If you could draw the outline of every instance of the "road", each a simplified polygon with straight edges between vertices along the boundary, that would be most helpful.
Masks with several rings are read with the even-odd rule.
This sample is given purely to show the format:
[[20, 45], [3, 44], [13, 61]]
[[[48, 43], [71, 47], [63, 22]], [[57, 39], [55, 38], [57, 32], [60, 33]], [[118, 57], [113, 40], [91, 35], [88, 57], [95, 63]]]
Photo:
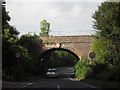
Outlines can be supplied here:
[[[69, 74], [73, 72], [73, 69], [71, 68], [66, 67], [68, 68], [58, 68], [57, 71], [58, 75], [59, 73], [58, 77], [53, 77], [45, 78], [32, 82], [28, 82], [18, 86], [16, 90], [24, 90], [28, 89], [26, 90], [31, 89], [29, 90], [34, 89], [32, 90], [36, 89], [40, 90], [42, 89], [46, 89], [50, 90], [48, 89], [62, 90], [71, 89], [69, 90], [73, 89], [72, 90], [78, 89], [78, 90], [82, 88], [90, 88], [88, 89], [92, 88], [96, 88], [94, 86], [84, 83], [81, 81], [73, 80], [75, 79], [68, 77], [71, 75]], [[4, 88], [6, 87], [4, 82], [3, 88]]]
[[82, 82], [83, 81], [75, 81], [69, 78], [44, 78], [46, 79], [39, 80], [35, 82], [26, 84], [26, 85], [21, 87], [21, 89], [24, 88], [54, 88], [59, 89], [62, 88], [60, 89], [64, 88], [62, 89], [67, 88], [95, 88], [92, 86], [87, 84]]

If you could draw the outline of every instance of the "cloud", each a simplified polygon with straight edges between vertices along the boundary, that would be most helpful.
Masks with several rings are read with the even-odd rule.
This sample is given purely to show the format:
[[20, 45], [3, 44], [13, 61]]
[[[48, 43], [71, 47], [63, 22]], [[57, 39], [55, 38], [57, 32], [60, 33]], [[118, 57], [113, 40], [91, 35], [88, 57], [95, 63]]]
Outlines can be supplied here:
[[55, 31], [67, 31], [65, 32], [71, 31], [76, 32], [74, 31], [91, 30], [93, 29], [91, 25], [92, 21], [91, 14], [97, 9], [97, 5], [101, 3], [89, 2], [54, 2], [47, 3], [45, 2], [32, 2], [34, 3], [28, 2], [12, 2], [14, 0], [10, 0], [12, 1], [7, 3], [7, 9], [10, 13], [11, 19], [12, 17], [11, 22], [10, 20], [11, 25], [15, 26], [21, 33], [34, 32], [40, 32], [40, 21], [43, 21], [41, 20], [46, 19], [49, 23], [50, 21], [51, 26], [51, 30], [54, 32]]
[[[13, 2], [102, 2], [107, 0], [8, 0], [6, 1]], [[117, 0], [113, 0], [111, 1], [115, 1]]]

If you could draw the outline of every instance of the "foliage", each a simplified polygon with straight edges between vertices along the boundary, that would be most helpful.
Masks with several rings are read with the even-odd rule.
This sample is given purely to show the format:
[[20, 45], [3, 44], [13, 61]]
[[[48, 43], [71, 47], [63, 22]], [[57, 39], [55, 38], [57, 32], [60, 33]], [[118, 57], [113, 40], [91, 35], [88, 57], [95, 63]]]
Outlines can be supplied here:
[[[97, 32], [98, 34], [99, 40], [96, 42], [99, 42], [104, 41], [99, 45], [98, 46], [99, 48], [101, 44], [105, 45], [101, 48], [106, 48], [103, 50], [107, 49], [105, 53], [106, 53], [105, 55], [104, 52], [102, 52], [104, 55], [105, 56], [109, 57], [109, 60], [108, 61], [112, 63], [113, 64], [119, 64], [120, 54], [120, 47], [119, 49], [120, 45], [119, 47], [120, 43], [119, 41], [120, 39], [120, 25], [119, 21], [120, 15], [120, 2], [105, 2], [101, 4], [102, 5], [98, 7], [98, 11], [95, 12], [95, 14], [93, 14], [93, 18], [95, 19], [94, 24], [94, 28], [98, 30]], [[107, 57], [106, 61], [107, 59], [108, 59]]]
[[41, 29], [40, 36], [49, 36], [50, 27], [50, 23], [49, 23], [45, 20], [41, 21], [40, 24], [41, 28], [39, 29]]
[[7, 12], [5, 6], [2, 6], [2, 32], [4, 36], [6, 30], [9, 30], [9, 32], [11, 36], [12, 37], [16, 38], [16, 35], [20, 34], [19, 33], [14, 26], [9, 25], [8, 21], [10, 21], [11, 17], [10, 19], [9, 12]]
[[[93, 66], [93, 71], [97, 78], [102, 79], [104, 75], [104, 79], [109, 80], [117, 80], [114, 78], [119, 78], [120, 75], [116, 74], [109, 73], [112, 72], [117, 73], [120, 63], [120, 41], [119, 43], [120, 37], [120, 25], [119, 21], [120, 15], [120, 2], [103, 2], [98, 8], [98, 9], [93, 15], [94, 23], [93, 27], [98, 30], [96, 31], [97, 35], [97, 39], [94, 43], [93, 41], [93, 50], [96, 54], [96, 64], [97, 65]], [[102, 67], [104, 68], [101, 68]]]
[[[9, 18], [8, 12], [6, 12], [4, 5], [2, 8], [2, 27], [3, 25], [2, 29], [3, 33], [2, 31], [2, 79], [5, 80], [25, 80], [28, 75], [32, 75], [39, 74], [40, 72], [40, 65], [38, 61], [36, 60], [35, 59], [28, 51], [28, 49], [24, 47], [24, 44], [27, 43], [32, 43], [36, 42], [37, 39], [38, 41], [38, 37], [37, 35], [31, 36], [27, 35], [29, 36], [23, 35], [24, 36], [20, 39], [18, 39], [17, 36], [19, 33], [14, 26], [9, 25], [8, 21], [10, 21], [10, 16]], [[18, 59], [16, 56], [16, 52], [19, 52], [20, 53], [20, 57]], [[41, 40], [40, 44], [42, 42]]]
[[106, 64], [102, 63], [96, 63], [96, 64], [92, 66], [92, 73], [91, 71], [92, 75], [89, 77], [86, 78], [93, 78], [99, 80], [113, 81], [120, 81], [120, 75], [119, 77], [120, 73], [119, 74], [120, 70], [119, 68], [120, 68], [119, 66], [109, 66], [109, 68]]
[[[94, 24], [93, 26], [95, 26], [93, 27], [99, 31], [97, 33], [102, 37], [108, 38], [110, 39], [114, 39], [111, 37], [115, 36], [120, 33], [119, 28], [120, 30], [120, 25], [119, 21], [120, 15], [120, 9], [119, 11], [120, 7], [120, 2], [104, 2], [100, 5], [102, 6], [99, 6], [97, 11], [93, 14]], [[118, 37], [114, 38], [116, 39]]]
[[[3, 47], [2, 47], [3, 49], [2, 54], [3, 52], [2, 56], [3, 54], [2, 58], [3, 60], [2, 64], [3, 62], [3, 79], [6, 80], [23, 80], [28, 76], [26, 75], [30, 74], [32, 75], [37, 73], [38, 75], [40, 72], [39, 73], [40, 69], [40, 68], [38, 60], [34, 60], [36, 59], [32, 56], [30, 54], [26, 48], [20, 45], [20, 40], [12, 38], [8, 38], [10, 34], [11, 33], [7, 32], [7, 29], [5, 35], [3, 35]], [[16, 52], [19, 52], [20, 53], [20, 57], [19, 59], [17, 58], [16, 57]], [[29, 43], [29, 39], [28, 42], [26, 39], [26, 43]], [[21, 43], [22, 42], [24, 42], [24, 38], [23, 41], [21, 39]], [[33, 39], [32, 43], [34, 41]]]
[[89, 75], [88, 74], [91, 70], [90, 65], [87, 58], [83, 57], [85, 58], [83, 58], [76, 63], [75, 66], [75, 71], [76, 69], [75, 74], [76, 78], [81, 79], [83, 79], [87, 76], [85, 75]]
[[[24, 74], [25, 72], [24, 71], [25, 65], [31, 58], [28, 54], [27, 50], [24, 48], [18, 45], [10, 45], [8, 49], [9, 51], [8, 53], [7, 48], [6, 50], [5, 48], [6, 52], [3, 51], [3, 70], [4, 72], [3, 79], [15, 80], [24, 79], [24, 76], [20, 74]], [[16, 58], [15, 54], [16, 56], [16, 52], [18, 52], [19, 50], [20, 56], [19, 60], [18, 58]], [[19, 76], [18, 74], [19, 72]]]
[[103, 71], [106, 71], [107, 65], [104, 63], [100, 62], [96, 62], [93, 64], [91, 64], [91, 72], [88, 73], [86, 77], [87, 78], [92, 78], [99, 79], [104, 77], [99, 77], [102, 72], [103, 74]]
[[75, 64], [76, 60], [76, 59], [73, 55], [68, 52], [64, 51], [54, 51], [52, 52], [48, 52], [47, 55], [46, 54], [44, 58], [43, 56], [44, 61], [43, 61], [47, 67], [48, 68], [56, 67], [69, 66], [73, 66]]
[[112, 44], [111, 40], [105, 39], [106, 38], [102, 38], [98, 40], [97, 39], [94, 43], [93, 41], [93, 50], [96, 54], [97, 57], [96, 58], [97, 63], [98, 61], [102, 63], [106, 63], [114, 65], [119, 65], [120, 63], [119, 61], [120, 57], [119, 56], [120, 54], [117, 50], [116, 52], [116, 48], [114, 44]]
[[7, 12], [5, 6], [2, 6], [2, 26], [4, 30], [5, 25], [9, 25], [8, 22], [9, 20], [10, 22], [10, 16], [7, 14], [10, 12]]
[[38, 35], [34, 34], [35, 35], [29, 34], [24, 34], [26, 35], [22, 35], [18, 41], [18, 45], [19, 44], [24, 47], [27, 48], [28, 52], [35, 58], [40, 54], [40, 52], [44, 51], [43, 50], [44, 45], [42, 44], [42, 40], [40, 40]]
[[27, 34], [25, 34], [21, 36], [19, 41], [18, 41], [20, 45], [24, 45], [26, 43], [33, 43], [37, 41], [38, 39], [39, 41], [39, 36], [35, 34], [36, 35]]

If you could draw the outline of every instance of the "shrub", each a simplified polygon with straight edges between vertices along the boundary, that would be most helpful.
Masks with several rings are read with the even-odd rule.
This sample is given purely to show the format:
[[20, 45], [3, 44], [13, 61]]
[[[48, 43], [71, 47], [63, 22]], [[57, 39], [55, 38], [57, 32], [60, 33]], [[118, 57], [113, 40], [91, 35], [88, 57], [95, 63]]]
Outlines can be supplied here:
[[80, 79], [84, 79], [86, 76], [91, 70], [90, 66], [88, 62], [88, 59], [87, 58], [83, 58], [77, 62], [75, 66], [75, 74], [76, 78]]

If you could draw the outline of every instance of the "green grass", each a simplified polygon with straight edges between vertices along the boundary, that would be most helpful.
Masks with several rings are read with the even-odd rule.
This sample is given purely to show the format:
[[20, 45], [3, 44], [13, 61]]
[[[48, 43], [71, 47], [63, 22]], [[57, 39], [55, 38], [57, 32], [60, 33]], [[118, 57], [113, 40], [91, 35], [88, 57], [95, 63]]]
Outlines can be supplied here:
[[82, 81], [84, 82], [94, 86], [101, 88], [120, 88], [120, 82], [111, 81], [107, 81], [97, 80], [90, 79], [86, 79]]

